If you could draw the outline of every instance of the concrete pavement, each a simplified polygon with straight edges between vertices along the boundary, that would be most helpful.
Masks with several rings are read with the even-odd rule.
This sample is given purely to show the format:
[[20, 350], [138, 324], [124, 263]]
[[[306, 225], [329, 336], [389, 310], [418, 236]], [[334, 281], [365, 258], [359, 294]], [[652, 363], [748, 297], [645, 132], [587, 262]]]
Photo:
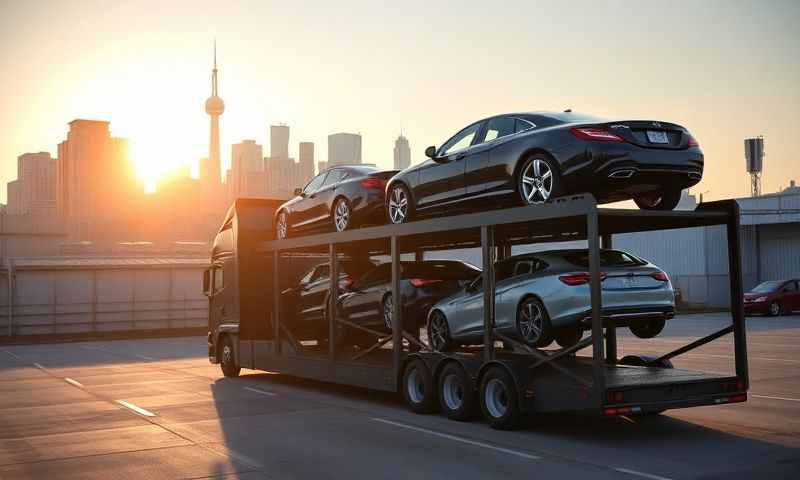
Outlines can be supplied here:
[[[603, 418], [581, 415], [559, 415], [536, 419], [525, 429], [512, 432], [493, 431], [480, 421], [454, 423], [439, 415], [421, 416], [407, 412], [397, 396], [259, 372], [243, 371], [243, 377], [228, 380], [206, 359], [204, 337], [112, 341], [0, 347], [0, 478], [153, 478], [448, 478], [459, 479], [527, 477], [664, 479], [707, 478], [799, 478], [800, 457], [800, 315], [776, 318], [748, 318], [751, 389], [748, 403], [671, 411], [653, 418]], [[678, 316], [656, 340], [643, 341], [620, 331], [620, 353], [662, 353], [725, 325], [725, 314]], [[677, 359], [675, 366], [719, 372], [732, 372], [732, 340], [725, 338]]]

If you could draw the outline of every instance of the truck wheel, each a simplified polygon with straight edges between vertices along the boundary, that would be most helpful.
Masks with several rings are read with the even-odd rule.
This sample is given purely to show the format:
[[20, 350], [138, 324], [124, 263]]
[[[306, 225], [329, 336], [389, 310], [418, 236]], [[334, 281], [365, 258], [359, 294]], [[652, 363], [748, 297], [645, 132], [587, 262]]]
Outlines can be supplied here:
[[565, 349], [573, 346], [577, 344], [582, 338], [583, 334], [583, 330], [578, 327], [573, 328], [567, 328], [557, 332], [556, 337], [556, 341], [559, 346]]
[[499, 366], [493, 366], [488, 369], [481, 379], [479, 391], [481, 409], [484, 417], [492, 428], [500, 430], [511, 430], [518, 427], [522, 418], [515, 382], [509, 373], [503, 368]]
[[471, 378], [459, 364], [455, 363], [449, 363], [444, 368], [439, 376], [438, 388], [439, 403], [444, 414], [450, 419], [460, 421], [467, 420], [473, 417], [477, 409], [477, 400]]
[[235, 357], [233, 342], [230, 336], [224, 335], [222, 338], [220, 349], [220, 363], [221, 369], [225, 377], [237, 377], [240, 373], [240, 367], [237, 363]]
[[431, 374], [425, 363], [419, 359], [413, 359], [405, 366], [402, 383], [402, 388], [403, 394], [406, 404], [411, 411], [420, 414], [426, 414], [431, 413], [435, 410], [436, 404], [436, 388]]
[[629, 326], [630, 331], [638, 338], [647, 339], [655, 337], [661, 333], [665, 325], [665, 321], [664, 317], [659, 319], [652, 319], [634, 322]]

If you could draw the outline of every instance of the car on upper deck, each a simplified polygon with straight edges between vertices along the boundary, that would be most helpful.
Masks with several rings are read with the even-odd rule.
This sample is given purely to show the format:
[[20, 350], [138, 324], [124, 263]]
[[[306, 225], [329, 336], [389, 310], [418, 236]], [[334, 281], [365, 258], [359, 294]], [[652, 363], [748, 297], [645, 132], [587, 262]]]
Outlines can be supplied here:
[[697, 141], [685, 127], [665, 121], [639, 120], [610, 120], [568, 111], [558, 113], [539, 112], [503, 114], [477, 121], [462, 129], [439, 147], [427, 147], [425, 154], [430, 159], [399, 172], [387, 183], [386, 210], [390, 223], [404, 223], [413, 218], [430, 215], [446, 215], [458, 211], [470, 212], [511, 206], [543, 203], [569, 193], [590, 192], [602, 203], [633, 199], [641, 209], [672, 210], [677, 206], [682, 190], [698, 183], [703, 176], [704, 157]]

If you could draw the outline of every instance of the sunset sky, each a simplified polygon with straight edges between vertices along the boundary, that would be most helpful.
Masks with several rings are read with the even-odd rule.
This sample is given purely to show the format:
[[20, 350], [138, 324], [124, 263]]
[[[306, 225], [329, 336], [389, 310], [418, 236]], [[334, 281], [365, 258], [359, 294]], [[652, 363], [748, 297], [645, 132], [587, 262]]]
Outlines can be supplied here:
[[0, 5], [0, 182], [0, 198], [5, 201], [5, 183], [16, 177], [16, 157], [24, 152], [47, 151], [56, 156], [56, 145], [65, 138], [69, 121], [78, 118], [110, 120], [113, 135], [130, 138], [139, 172], [150, 180], [172, 167], [192, 165], [207, 154], [209, 121], [203, 102], [209, 96], [213, 38], [218, 42], [220, 92], [227, 108], [221, 119], [223, 167], [230, 161], [230, 144], [253, 137], [268, 150], [268, 125], [283, 122], [291, 126], [290, 154], [296, 155], [298, 141], [315, 141], [318, 161], [325, 160], [328, 134], [342, 131], [362, 133], [364, 161], [391, 168], [393, 143], [401, 127], [411, 143], [413, 162], [422, 161], [425, 146], [440, 143], [469, 122], [493, 114], [514, 111], [571, 109], [603, 116], [668, 120], [690, 128], [706, 153], [706, 175], [694, 192], [710, 191], [706, 199], [747, 195], [749, 187], [743, 152], [743, 138], [764, 134], [766, 155], [763, 190], [770, 193], [800, 177], [800, 1], [747, 2], [536, 2], [423, 2], [181, 1], [71, 1], [1, 0]]

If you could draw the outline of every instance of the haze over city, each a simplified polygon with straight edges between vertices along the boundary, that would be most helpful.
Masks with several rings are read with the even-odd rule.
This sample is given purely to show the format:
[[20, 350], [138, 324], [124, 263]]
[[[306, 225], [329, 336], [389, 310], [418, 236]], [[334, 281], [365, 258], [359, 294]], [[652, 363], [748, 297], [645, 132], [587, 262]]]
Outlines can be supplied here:
[[764, 134], [766, 145], [763, 192], [777, 191], [799, 172], [797, 122], [800, 103], [800, 35], [796, 27], [800, 6], [797, 2], [679, 2], [668, 8], [658, 4], [572, 2], [567, 6], [522, 1], [493, 10], [484, 3], [453, 6], [414, 1], [390, 6], [359, 2], [289, 4], [285, 2], [124, 2], [4, 2], [0, 10], [0, 71], [4, 72], [0, 118], [0, 182], [15, 178], [15, 158], [25, 152], [48, 151], [56, 156], [56, 145], [66, 137], [67, 123], [77, 117], [110, 121], [113, 136], [129, 138], [138, 175], [150, 184], [173, 169], [187, 166], [196, 172], [198, 159], [208, 155], [208, 118], [201, 103], [208, 97], [213, 38], [218, 43], [221, 94], [227, 108], [221, 119], [222, 169], [229, 168], [230, 145], [251, 138], [268, 148], [268, 126], [284, 122], [292, 127], [290, 154], [297, 158], [297, 141], [317, 143], [316, 161], [325, 161], [325, 140], [330, 132], [360, 132], [363, 137], [363, 161], [391, 169], [393, 143], [401, 129], [411, 142], [412, 163], [421, 162], [426, 145], [438, 145], [462, 126], [476, 119], [508, 111], [571, 109], [614, 118], [660, 118], [685, 125], [698, 138], [707, 158], [703, 181], [693, 189], [713, 198], [747, 195], [749, 186], [742, 150], [743, 138]]

